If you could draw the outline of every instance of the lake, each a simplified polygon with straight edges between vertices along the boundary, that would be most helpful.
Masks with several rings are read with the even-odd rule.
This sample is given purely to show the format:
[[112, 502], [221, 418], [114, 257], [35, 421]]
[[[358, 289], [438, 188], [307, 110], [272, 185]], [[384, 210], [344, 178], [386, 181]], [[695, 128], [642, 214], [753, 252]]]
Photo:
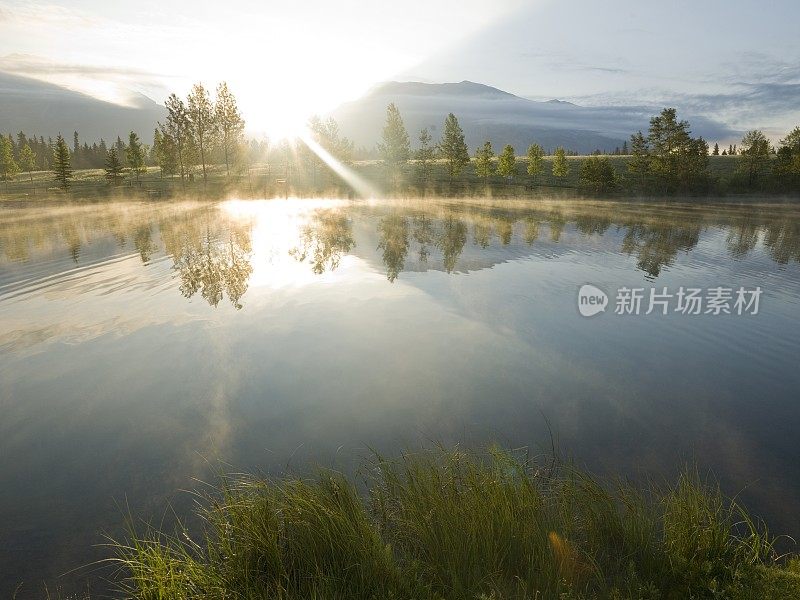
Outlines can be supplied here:
[[[478, 446], [493, 442], [538, 453], [557, 452], [599, 474], [616, 473], [635, 479], [669, 479], [687, 462], [713, 475], [777, 532], [800, 537], [800, 443], [800, 206], [757, 203], [561, 201], [365, 201], [283, 200], [207, 202], [6, 203], [0, 209], [0, 595], [7, 598], [22, 580], [19, 597], [39, 597], [44, 580], [51, 589], [102, 588], [96, 568], [71, 570], [109, 555], [102, 533], [118, 535], [126, 513], [157, 523], [188, 512], [192, 499], [180, 490], [195, 489], [221, 471], [306, 472], [312, 463], [349, 470], [372, 449], [389, 454], [436, 443]], [[608, 296], [603, 311], [583, 317], [577, 295], [585, 284]], [[702, 302], [698, 315], [679, 306], [690, 288]], [[624, 301], [639, 294], [641, 306]]]

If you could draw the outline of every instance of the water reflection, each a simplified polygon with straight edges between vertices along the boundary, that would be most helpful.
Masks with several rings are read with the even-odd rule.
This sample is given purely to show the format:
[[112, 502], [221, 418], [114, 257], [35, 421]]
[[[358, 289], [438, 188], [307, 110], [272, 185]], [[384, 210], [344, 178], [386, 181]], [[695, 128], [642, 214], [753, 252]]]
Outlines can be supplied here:
[[299, 244], [288, 250], [289, 254], [301, 262], [309, 260], [313, 273], [318, 274], [335, 270], [339, 265], [343, 256], [350, 252], [355, 246], [352, 230], [352, 223], [344, 212], [339, 209], [319, 209], [308, 219], [308, 223], [301, 227]]
[[[217, 211], [203, 209], [160, 222], [160, 230], [166, 253], [172, 257], [174, 270], [178, 273], [180, 281], [179, 291], [188, 299], [198, 293], [210, 305], [216, 307], [225, 296], [236, 309], [242, 308], [240, 300], [248, 288], [248, 281], [253, 270], [250, 262], [251, 250], [251, 224], [233, 220], [226, 222], [220, 219]], [[143, 262], [148, 262], [144, 253], [140, 250]]]
[[671, 265], [680, 251], [688, 252], [696, 246], [700, 238], [700, 225], [692, 223], [677, 223], [659, 219], [651, 223], [633, 223], [625, 226], [625, 234], [621, 249], [626, 253], [637, 257], [637, 267], [648, 275], [650, 279], [656, 279], [660, 274], [663, 267]]
[[[655, 280], [681, 256], [693, 252], [705, 232], [722, 230], [730, 257], [739, 261], [761, 248], [778, 264], [800, 261], [800, 218], [791, 207], [746, 207], [621, 205], [610, 203], [513, 203], [486, 205], [471, 203], [410, 203], [394, 205], [335, 204], [309, 207], [300, 201], [283, 205], [280, 210], [296, 213], [276, 240], [265, 240], [276, 251], [307, 265], [316, 276], [336, 270], [345, 256], [354, 255], [369, 262], [379, 259], [389, 283], [397, 280], [405, 270], [433, 269], [451, 273], [490, 267], [499, 260], [519, 258], [522, 243], [535, 253], [544, 226], [550, 244], [563, 244], [562, 235], [570, 234], [569, 247], [577, 243], [575, 235], [602, 240], [605, 249], [634, 257], [636, 266], [648, 280]], [[225, 204], [188, 204], [164, 206], [152, 204], [112, 204], [89, 210], [85, 207], [31, 208], [7, 209], [1, 218], [0, 241], [0, 266], [21, 272], [20, 265], [47, 256], [52, 271], [63, 270], [59, 256], [79, 267], [95, 261], [93, 248], [112, 239], [120, 250], [133, 249], [145, 266], [164, 256], [171, 258], [180, 294], [187, 298], [199, 296], [214, 308], [225, 298], [237, 309], [242, 308], [254, 264], [268, 260], [253, 252], [253, 236], [261, 220], [269, 220], [275, 210], [261, 211], [256, 201], [244, 214], [224, 210]], [[5, 294], [31, 284], [24, 276], [19, 282], [7, 273], [1, 282]], [[478, 254], [491, 254], [490, 260], [481, 260], [473, 254], [468, 262], [461, 261], [469, 236]], [[508, 257], [491, 249], [509, 248]], [[354, 222], [359, 222], [358, 236], [354, 230]], [[266, 235], [276, 233], [273, 225]]]
[[[796, 401], [797, 309], [800, 302], [800, 211], [792, 207], [568, 202], [357, 202], [288, 200], [214, 203], [117, 203], [82, 205], [13, 205], [0, 210], [0, 407], [0, 522], [14, 524], [0, 532], [0, 596], [10, 596], [19, 578], [55, 576], [103, 555], [81, 554], [101, 540], [95, 533], [121, 522], [117, 501], [124, 500], [158, 520], [175, 490], [197, 485], [190, 477], [209, 478], [207, 461], [219, 457], [235, 468], [277, 470], [306, 458], [328, 464], [341, 447], [375, 446], [390, 454], [421, 439], [449, 442], [496, 440], [511, 446], [549, 444], [545, 414], [567, 451], [601, 469], [630, 474], [643, 467], [658, 475], [693, 455], [728, 481], [733, 493], [759, 478], [749, 497], [779, 532], [798, 533], [800, 519], [784, 509], [800, 490], [800, 459], [794, 439], [800, 416]], [[759, 318], [580, 318], [573, 304], [578, 286], [589, 281], [609, 290], [618, 285], [648, 285], [647, 280], [663, 285], [763, 285], [766, 293]]]
[[387, 277], [390, 282], [395, 280], [403, 269], [405, 259], [409, 249], [409, 228], [408, 219], [401, 215], [393, 213], [380, 220], [378, 230], [380, 241], [377, 248], [382, 251], [382, 259], [387, 271]]

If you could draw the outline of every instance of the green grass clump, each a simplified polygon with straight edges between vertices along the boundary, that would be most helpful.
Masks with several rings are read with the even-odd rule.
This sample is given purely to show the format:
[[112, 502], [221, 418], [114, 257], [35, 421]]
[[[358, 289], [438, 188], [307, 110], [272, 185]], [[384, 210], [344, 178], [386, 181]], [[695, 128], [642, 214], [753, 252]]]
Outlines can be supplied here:
[[543, 468], [499, 449], [480, 453], [439, 450], [388, 460], [378, 457], [366, 467], [367, 479], [364, 493], [345, 477], [325, 470], [312, 480], [292, 478], [271, 481], [250, 477], [227, 478], [215, 493], [203, 496], [201, 513], [205, 527], [198, 543], [185, 530], [172, 537], [151, 529], [117, 546], [118, 558], [125, 571], [125, 593], [130, 597], [145, 600], [174, 598], [243, 599], [267, 598], [286, 599], [455, 599], [600, 598], [631, 599], [796, 597], [800, 592], [800, 570], [795, 562], [781, 567], [774, 554], [772, 537], [737, 504], [696, 474], [684, 474], [673, 487], [638, 489], [624, 482], [604, 482], [571, 467]]

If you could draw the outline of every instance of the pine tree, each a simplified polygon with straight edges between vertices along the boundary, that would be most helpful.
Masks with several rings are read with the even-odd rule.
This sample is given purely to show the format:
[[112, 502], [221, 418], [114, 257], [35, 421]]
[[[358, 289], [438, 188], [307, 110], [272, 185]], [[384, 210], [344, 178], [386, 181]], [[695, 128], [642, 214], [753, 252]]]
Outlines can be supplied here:
[[491, 143], [490, 141], [485, 141], [483, 145], [476, 150], [475, 157], [475, 172], [478, 177], [487, 180], [494, 172], [494, 166], [492, 161], [494, 154]]
[[692, 138], [688, 122], [684, 120], [678, 122], [675, 108], [664, 108], [661, 113], [651, 119], [647, 138], [649, 149], [649, 167], [652, 174], [663, 186], [665, 191], [671, 191], [684, 187], [694, 187], [706, 176], [708, 161], [708, 144], [701, 138]]
[[18, 163], [23, 148], [26, 144], [30, 144], [32, 141], [35, 145], [35, 139], [31, 140], [31, 142], [28, 141], [23, 131], [19, 131], [17, 134], [17, 139], [16, 146]]
[[385, 165], [393, 176], [397, 176], [410, 157], [410, 140], [399, 111], [392, 102], [386, 109], [386, 119], [382, 134], [382, 141], [379, 145], [379, 150]]
[[215, 133], [217, 129], [214, 108], [208, 93], [201, 83], [197, 83], [192, 88], [187, 100], [187, 111], [194, 143], [198, 150], [204, 184], [207, 182], [207, 171], [208, 155], [214, 144]]
[[719, 145], [720, 144], [716, 143], [714, 144], [714, 148], [712, 154], [712, 155], [717, 156], [720, 154]]
[[555, 151], [552, 169], [552, 174], [558, 178], [565, 178], [569, 173], [569, 165], [566, 159], [566, 153], [564, 148], [559, 146]]
[[113, 147], [108, 151], [104, 169], [105, 173], [105, 177], [111, 185], [118, 185], [124, 175], [124, 169], [121, 163], [116, 147]]
[[72, 163], [75, 168], [79, 169], [84, 167], [83, 161], [81, 155], [81, 149], [79, 141], [79, 135], [77, 131], [74, 131], [73, 136]]
[[448, 173], [451, 181], [460, 174], [462, 170], [470, 161], [468, 148], [464, 139], [464, 134], [459, 124], [457, 119], [453, 113], [449, 113], [444, 123], [443, 134], [439, 145], [442, 158], [444, 159], [448, 167]]
[[73, 176], [69, 149], [62, 135], [59, 133], [53, 149], [53, 172], [56, 180], [62, 189], [68, 190]]
[[0, 180], [10, 181], [19, 173], [19, 168], [14, 159], [13, 146], [10, 140], [3, 135], [0, 135]]
[[30, 181], [32, 181], [32, 173], [36, 167], [36, 155], [28, 143], [26, 141], [20, 151], [19, 164], [21, 169], [29, 174]]
[[435, 156], [435, 149], [431, 144], [432, 138], [427, 128], [424, 128], [420, 133], [418, 139], [420, 146], [415, 155], [416, 157], [417, 167], [420, 179], [423, 183], [427, 183]]
[[239, 111], [236, 99], [227, 87], [227, 83], [223, 82], [216, 88], [215, 123], [218, 130], [220, 145], [224, 156], [226, 168], [226, 174], [230, 177], [230, 165], [236, 158], [236, 154], [240, 147], [245, 123]]
[[129, 143], [126, 149], [126, 157], [131, 174], [135, 174], [137, 182], [141, 173], [146, 172], [145, 161], [145, 154], [144, 149], [140, 141], [138, 135], [132, 131], [129, 134]]
[[534, 143], [529, 146], [527, 153], [527, 173], [534, 179], [544, 171], [543, 162], [544, 150], [538, 144]]
[[514, 177], [517, 173], [517, 167], [514, 149], [511, 145], [506, 145], [503, 150], [498, 159], [497, 171], [498, 175], [508, 178]]
[[631, 153], [632, 157], [627, 164], [627, 169], [630, 174], [637, 178], [640, 188], [644, 188], [650, 172], [650, 165], [649, 150], [647, 142], [641, 131], [631, 136]]
[[624, 141], [621, 153], [624, 155], [628, 155], [629, 149], [628, 151], [628, 146], [627, 141]]

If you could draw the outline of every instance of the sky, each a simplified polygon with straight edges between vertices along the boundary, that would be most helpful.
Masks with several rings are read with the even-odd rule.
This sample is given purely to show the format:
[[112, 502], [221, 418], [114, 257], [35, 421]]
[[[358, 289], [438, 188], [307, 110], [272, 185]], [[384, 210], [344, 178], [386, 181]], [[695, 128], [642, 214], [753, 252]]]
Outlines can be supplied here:
[[297, 0], [290, 2], [243, 0], [140, 0], [134, 3], [85, 0], [38, 2], [0, 0], [0, 70], [42, 79], [118, 103], [131, 103], [136, 92], [161, 102], [171, 90], [184, 94], [195, 80], [212, 87], [224, 79], [238, 97], [251, 132], [264, 132], [272, 136], [293, 135], [312, 113], [324, 113], [368, 91], [376, 83], [389, 80], [450, 81], [473, 80], [533, 99], [563, 99], [586, 105], [671, 106], [722, 121], [738, 129], [760, 128], [777, 138], [800, 122], [800, 3], [795, 0], [704, 0], [700, 1], [594, 0], [441, 0], [369, 1]]

